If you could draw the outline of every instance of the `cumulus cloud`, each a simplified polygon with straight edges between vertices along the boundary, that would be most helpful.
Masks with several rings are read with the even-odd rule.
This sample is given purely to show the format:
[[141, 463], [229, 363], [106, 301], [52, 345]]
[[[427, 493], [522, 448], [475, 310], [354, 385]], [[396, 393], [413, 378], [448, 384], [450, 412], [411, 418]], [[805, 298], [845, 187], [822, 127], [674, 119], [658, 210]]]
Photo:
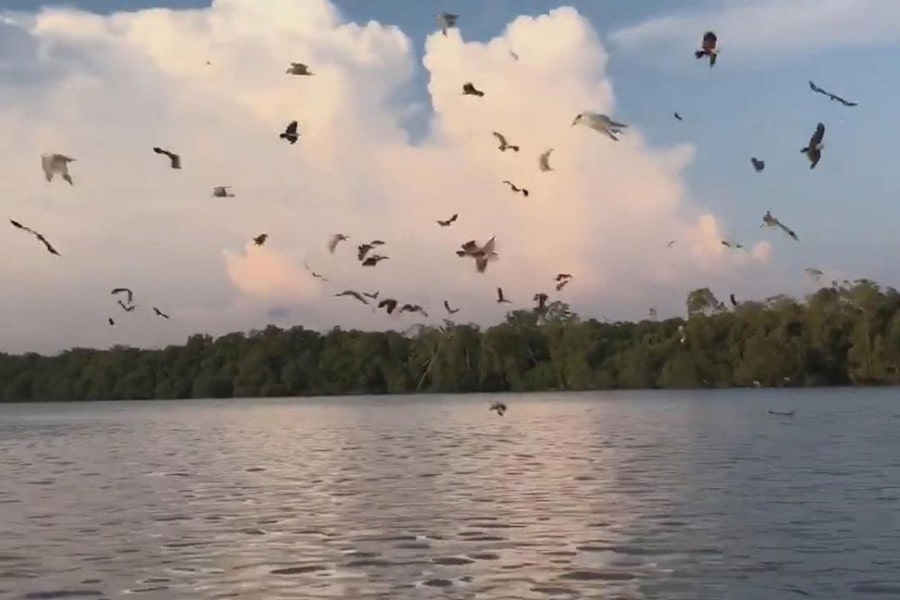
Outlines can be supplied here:
[[[217, 333], [266, 325], [273, 305], [290, 311], [291, 319], [309, 327], [407, 328], [411, 317], [390, 317], [332, 295], [349, 287], [426, 305], [437, 322], [443, 298], [462, 308], [466, 319], [485, 324], [498, 321], [505, 311], [493, 302], [496, 285], [524, 306], [536, 291], [552, 291], [552, 278], [561, 270], [577, 276], [560, 296], [583, 315], [640, 318], [655, 293], [661, 316], [683, 310], [683, 298], [692, 287], [734, 281], [771, 260], [771, 245], [761, 241], [744, 254], [721, 247], [726, 228], [690, 200], [681, 175], [694, 156], [693, 146], [651, 147], [635, 122], [617, 143], [585, 127], [569, 127], [575, 114], [587, 110], [616, 115], [614, 88], [605, 71], [608, 55], [593, 26], [573, 8], [560, 8], [538, 17], [518, 17], [487, 43], [465, 41], [465, 30], [427, 36], [421, 61], [428, 75], [427, 91], [433, 110], [424, 139], [413, 143], [403, 124], [417, 105], [399, 100], [410, 92], [417, 66], [416, 43], [393, 25], [348, 23], [327, 0], [218, 0], [203, 10], [147, 10], [102, 16], [71, 9], [44, 9], [35, 14], [16, 14], [0, 25], [0, 123], [6, 133], [0, 142], [6, 176], [0, 182], [9, 215], [46, 233], [64, 255], [53, 258], [11, 229], [0, 237], [3, 279], [18, 282], [0, 298], [4, 348], [49, 350], [72, 345], [154, 345], [179, 342], [194, 331]], [[483, 276], [453, 251], [470, 238], [483, 241], [496, 234], [499, 258]], [[43, 181], [38, 155], [59, 151], [79, 159], [70, 167], [76, 185]], [[107, 292], [115, 284], [135, 289], [138, 315], [121, 315], [122, 328], [103, 325], [115, 307]], [[366, 269], [355, 260], [355, 244], [381, 237], [390, 260]], [[175, 171], [150, 149], [156, 144], [180, 153], [184, 170]], [[291, 147], [277, 137], [293, 118], [300, 122], [301, 141]], [[290, 60], [311, 64], [315, 77], [290, 77], [283, 72]], [[155, 326], [147, 312], [151, 303], [164, 307], [173, 319]], [[500, 153], [491, 132], [497, 130], [523, 150]], [[339, 231], [351, 236], [332, 256], [325, 247], [329, 235]], [[553, 173], [538, 170], [538, 155], [553, 146]], [[507, 178], [531, 190], [529, 198], [513, 194], [500, 182]], [[460, 94], [466, 80], [486, 91], [482, 99]], [[235, 198], [211, 198], [214, 185], [231, 185]], [[270, 235], [264, 248], [248, 247], [248, 240], [262, 231]], [[439, 229], [434, 220], [460, 213], [455, 226]], [[302, 263], [330, 278], [328, 284], [312, 279]]]

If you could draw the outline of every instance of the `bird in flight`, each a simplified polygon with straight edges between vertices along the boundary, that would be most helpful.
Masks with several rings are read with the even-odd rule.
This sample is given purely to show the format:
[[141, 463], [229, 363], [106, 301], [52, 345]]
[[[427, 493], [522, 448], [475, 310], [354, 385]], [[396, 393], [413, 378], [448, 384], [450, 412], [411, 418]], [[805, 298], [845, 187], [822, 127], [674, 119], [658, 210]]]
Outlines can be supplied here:
[[110, 317], [108, 318], [108, 322], [110, 326], [114, 326], [115, 325], [115, 321]]
[[497, 297], [497, 303], [511, 303], [511, 301], [505, 297], [503, 291], [501, 287], [497, 287], [496, 289]]
[[373, 267], [377, 265], [381, 260], [389, 259], [389, 257], [378, 254], [373, 255], [368, 257], [362, 262], [362, 266], [369, 267]]
[[490, 405], [489, 410], [498, 414], [498, 416], [504, 416], [507, 409], [506, 405], [501, 402], [495, 402]]
[[683, 119], [681, 115], [677, 112], [673, 112], [674, 116], [678, 121], [683, 121]]
[[215, 197], [234, 197], [235, 195], [228, 191], [232, 186], [214, 186], [212, 195]]
[[126, 294], [126, 301], [129, 305], [133, 303], [133, 293], [131, 289], [123, 287], [118, 287], [111, 290], [110, 294], [113, 295], [124, 293]]
[[424, 316], [424, 317], [428, 318], [428, 314], [423, 307], [417, 304], [410, 304], [406, 303], [408, 304], [403, 304], [398, 312], [418, 312]]
[[533, 300], [538, 303], [537, 304], [536, 310], [540, 311], [544, 311], [546, 308], [546, 303], [548, 299], [547, 294], [543, 293], [537, 293], [533, 296]]
[[123, 300], [117, 300], [118, 305], [125, 311], [127, 312], [131, 312], [135, 309], [135, 305], [133, 304], [126, 305], [126, 304], [121, 301]]
[[495, 131], [491, 133], [498, 139], [499, 144], [498, 149], [501, 151], [505, 151], [508, 149], [518, 153], [520, 146], [516, 145], [509, 144], [505, 136], [498, 132]]
[[816, 268], [808, 267], [805, 268], [805, 272], [812, 277], [818, 282], [824, 274], [824, 272]]
[[676, 242], [676, 240], [669, 240], [666, 245], [668, 247], [666, 248], [671, 248]]
[[481, 97], [485, 95], [483, 91], [477, 89], [471, 82], [468, 82], [463, 85], [463, 95], [471, 95]]
[[167, 156], [170, 161], [170, 165], [172, 169], [181, 169], [181, 161], [180, 156], [174, 153], [164, 149], [160, 147], [153, 147], [153, 151], [158, 154]]
[[445, 227], [449, 226], [453, 223], [458, 219], [458, 214], [454, 213], [449, 219], [445, 220], [437, 220], [437, 222], [441, 227]]
[[348, 296], [352, 297], [356, 299], [362, 303], [368, 305], [368, 301], [360, 293], [353, 290], [346, 290], [339, 293], [334, 294], [335, 297]]
[[23, 225], [16, 220], [10, 219], [10, 223], [16, 228], [24, 231], [33, 235], [42, 243], [43, 243], [48, 252], [59, 257], [61, 255], [42, 234], [28, 227]]
[[156, 316], [158, 316], [168, 320], [170, 318], [169, 315], [161, 311], [161, 310], [154, 306], [152, 308]]
[[262, 246], [266, 241], [268, 237], [268, 234], [264, 233], [262, 233], [252, 239], [256, 246]]
[[473, 239], [461, 245], [461, 250], [455, 251], [459, 257], [464, 257], [468, 256], [475, 259], [477, 272], [482, 273], [486, 270], [488, 262], [497, 258], [497, 254], [494, 250], [495, 246], [495, 236], [492, 236], [483, 246], [479, 246]]
[[827, 91], [815, 85], [813, 81], [808, 81], [810, 89], [814, 92], [827, 96], [830, 100], [838, 102], [846, 106], [850, 107], [857, 106], [857, 103], [849, 101], [841, 97]]
[[396, 308], [398, 303], [395, 299], [388, 298], [381, 300], [378, 304], [378, 308], [384, 308], [389, 315], [393, 313]]
[[718, 53], [717, 44], [717, 37], [715, 33], [711, 31], [707, 31], [703, 36], [701, 43], [701, 48], [695, 52], [695, 58], [700, 59], [705, 56], [709, 56], [709, 63], [711, 69], [716, 62]]
[[440, 13], [442, 14], [436, 15], [438, 23], [442, 33], [446, 37], [447, 35], [447, 30], [451, 28], [455, 28], [459, 15], [450, 13]]
[[571, 126], [573, 126], [581, 124], [603, 133], [615, 141], [620, 139], [616, 136], [622, 133], [622, 130], [629, 126], [626, 124], [614, 121], [608, 116], [604, 114], [589, 112], [584, 112], [577, 115], [573, 121]]
[[744, 246], [742, 244], [738, 243], [731, 242], [726, 240], [721, 240], [721, 244], [726, 247], [730, 248], [739, 249], [744, 249]]
[[378, 291], [373, 292], [375, 293], [363, 292], [363, 296], [374, 300], [378, 298], [380, 292]]
[[823, 139], [825, 131], [825, 125], [819, 122], [815, 131], [811, 137], [807, 146], [802, 149], [800, 152], [806, 154], [810, 162], [810, 169], [814, 169], [818, 163], [821, 157], [821, 150], [824, 148]]
[[60, 174], [63, 179], [71, 185], [75, 185], [68, 171], [68, 163], [75, 161], [76, 159], [57, 153], [41, 156], [41, 165], [47, 182], [51, 182], [55, 174]]
[[460, 309], [458, 308], [454, 308], [456, 309], [451, 308], [447, 300], [443, 300], [443, 305], [448, 313], [449, 314], [453, 314], [458, 313]]
[[764, 170], [765, 166], [765, 162], [752, 156], [750, 160], [753, 167], [756, 172], [760, 172]]
[[329, 280], [322, 275], [312, 270], [306, 262], [304, 262], [304, 266], [307, 271], [315, 278], [322, 280], [324, 282], [328, 282]]
[[732, 292], [730, 295], [730, 301], [733, 306], [736, 307], [738, 306], [738, 302], [737, 302], [734, 294]]
[[529, 196], [529, 192], [527, 189], [518, 187], [509, 180], [505, 180], [501, 183], [507, 184], [513, 192], [521, 192], [523, 196], [527, 197]]
[[284, 139], [292, 145], [296, 143], [299, 138], [299, 134], [297, 130], [298, 126], [298, 122], [295, 120], [289, 123], [286, 127], [283, 133], [279, 134], [279, 138]]
[[794, 231], [782, 223], [778, 219], [773, 216], [768, 209], [762, 219], [763, 223], [759, 227], [779, 228], [783, 230], [788, 236], [797, 241], [798, 237]]
[[556, 285], [555, 287], [556, 291], [560, 291], [572, 280], [572, 275], [564, 273], [561, 273], [556, 276]]
[[341, 233], [337, 233], [332, 235], [327, 245], [329, 252], [333, 254], [338, 244], [342, 241], [348, 240], [349, 236]]
[[550, 155], [553, 151], [553, 148], [550, 148], [539, 156], [539, 167], [542, 172], [553, 171], [554, 169], [550, 166], [549, 161]]
[[286, 69], [286, 74], [302, 76], [310, 76], [314, 75], [306, 64], [303, 63], [291, 62], [289, 67]]

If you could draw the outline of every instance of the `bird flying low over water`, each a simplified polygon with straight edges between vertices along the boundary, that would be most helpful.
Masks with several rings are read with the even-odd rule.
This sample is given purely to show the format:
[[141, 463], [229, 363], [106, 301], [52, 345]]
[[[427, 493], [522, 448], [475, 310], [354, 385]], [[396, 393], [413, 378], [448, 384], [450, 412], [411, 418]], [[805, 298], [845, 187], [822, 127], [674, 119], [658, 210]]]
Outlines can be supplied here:
[[497, 303], [511, 303], [511, 301], [504, 296], [504, 293], [502, 288], [497, 286], [496, 290], [497, 298]]
[[521, 188], [517, 186], [507, 179], [501, 182], [507, 184], [513, 192], [520, 192], [523, 196], [528, 197], [530, 192], [525, 188]]
[[460, 309], [458, 308], [454, 308], [456, 309], [451, 308], [447, 300], [443, 300], [443, 306], [444, 306], [448, 314], [453, 314], [458, 313]]
[[288, 141], [292, 145], [296, 143], [299, 139], [298, 126], [298, 122], [295, 120], [289, 123], [286, 127], [283, 133], [279, 134], [279, 138]]
[[152, 308], [155, 314], [155, 315], [168, 320], [170, 318], [169, 315], [161, 311], [161, 310], [154, 306]]
[[788, 236], [797, 241], [798, 237], [794, 231], [786, 226], [773, 216], [768, 209], [762, 219], [763, 223], [759, 227], [779, 228], [783, 230]]
[[41, 165], [47, 182], [51, 182], [55, 174], [59, 174], [63, 179], [71, 185], [75, 185], [68, 171], [68, 163], [75, 161], [76, 159], [57, 153], [41, 156]]
[[287, 74], [302, 76], [310, 76], [314, 75], [306, 64], [303, 63], [291, 62], [289, 67], [287, 68], [286, 73]]
[[463, 95], [471, 95], [479, 97], [483, 97], [485, 95], [484, 92], [476, 88], [471, 82], [468, 82], [463, 85]]
[[449, 226], [453, 223], [458, 219], [458, 214], [454, 213], [449, 219], [445, 220], [437, 220], [437, 222], [441, 227], [445, 227]]
[[550, 166], [549, 161], [550, 156], [553, 151], [553, 148], [550, 148], [539, 156], [539, 166], [541, 171], [544, 172], [553, 171], [554, 169]]
[[826, 96], [833, 101], [836, 101], [846, 106], [850, 107], [857, 106], [857, 102], [851, 102], [841, 97], [827, 91], [815, 85], [813, 81], [810, 80], [808, 83], [810, 88], [813, 92], [821, 94]]
[[701, 43], [701, 48], [695, 52], [695, 58], [700, 59], [705, 56], [709, 56], [709, 63], [711, 69], [716, 62], [718, 53], [717, 44], [717, 37], [715, 33], [711, 31], [707, 31], [703, 36]]
[[124, 293], [126, 294], [126, 302], [129, 304], [133, 303], [133, 293], [131, 289], [122, 287], [118, 287], [111, 290], [110, 294], [113, 295]]
[[327, 247], [328, 247], [329, 252], [333, 254], [338, 244], [342, 241], [348, 240], [350, 236], [340, 233], [336, 233], [330, 237]]
[[334, 294], [335, 297], [348, 296], [352, 297], [356, 299], [362, 303], [368, 305], [368, 301], [360, 293], [353, 290], [346, 290], [339, 293]]
[[264, 233], [262, 233], [255, 237], [252, 240], [256, 246], [262, 246], [266, 241], [268, 237], [268, 234]]
[[153, 151], [158, 154], [167, 156], [170, 161], [170, 165], [172, 169], [181, 169], [181, 161], [180, 156], [172, 152], [159, 147], [153, 147]]
[[505, 151], [508, 149], [513, 151], [518, 152], [520, 148], [518, 145], [513, 145], [508, 143], [506, 137], [498, 132], [492, 132], [493, 136], [497, 138], [499, 143], [498, 149], [501, 151]]
[[483, 246], [479, 246], [473, 239], [461, 245], [462, 249], [456, 251], [457, 256], [462, 257], [471, 257], [475, 259], [477, 272], [484, 273], [486, 269], [488, 262], [497, 259], [497, 254], [494, 250], [495, 246], [495, 236], [492, 236]]
[[234, 197], [235, 195], [228, 191], [232, 186], [217, 186], [213, 188], [212, 197]]
[[48, 252], [59, 257], [61, 255], [42, 234], [28, 227], [23, 225], [16, 220], [10, 219], [10, 223], [16, 228], [31, 234], [39, 240], [44, 245]]
[[504, 416], [507, 409], [506, 405], [501, 402], [495, 402], [490, 405], [489, 410], [498, 414], [498, 416]]
[[621, 133], [623, 129], [628, 128], [627, 124], [614, 121], [608, 116], [600, 113], [586, 112], [582, 112], [575, 117], [571, 126], [579, 125], [583, 125], [605, 134], [616, 142], [620, 139], [616, 136]]
[[756, 172], [762, 172], [765, 167], [765, 162], [752, 156], [750, 160], [753, 167]]
[[455, 28], [459, 15], [450, 13], [440, 13], [442, 14], [436, 15], [438, 23], [442, 33], [446, 37], [447, 35], [447, 30], [451, 28]]
[[814, 169], [818, 163], [821, 157], [821, 150], [824, 148], [823, 139], [825, 131], [825, 127], [823, 123], [818, 123], [815, 131], [811, 137], [807, 146], [802, 149], [800, 152], [806, 154], [810, 162], [810, 169]]

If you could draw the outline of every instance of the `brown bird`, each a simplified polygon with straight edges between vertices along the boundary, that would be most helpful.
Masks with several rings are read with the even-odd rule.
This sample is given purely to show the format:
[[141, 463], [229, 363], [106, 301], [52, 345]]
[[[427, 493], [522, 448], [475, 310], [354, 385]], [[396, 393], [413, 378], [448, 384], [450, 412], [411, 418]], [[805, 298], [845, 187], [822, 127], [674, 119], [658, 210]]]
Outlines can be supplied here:
[[558, 280], [558, 284], [557, 282], [555, 286], [556, 291], [560, 291], [572, 280], [570, 279], [561, 279], [563, 280]]
[[765, 162], [762, 160], [755, 157], [751, 157], [751, 163], [753, 167], [756, 172], [762, 172], [765, 168]]
[[548, 299], [548, 295], [544, 293], [538, 293], [534, 295], [533, 300], [538, 303], [537, 310], [540, 311], [544, 311], [546, 308], [546, 303]]
[[483, 246], [479, 246], [473, 239], [461, 245], [462, 249], [455, 252], [460, 257], [470, 256], [476, 260], [476, 271], [483, 274], [486, 269], [488, 262], [497, 258], [497, 254], [494, 250], [495, 246], [495, 236], [492, 236]]
[[152, 308], [156, 316], [158, 316], [168, 320], [170, 318], [168, 314], [162, 312], [161, 310], [154, 306]]
[[268, 235], [269, 234], [263, 233], [253, 238], [253, 242], [254, 242], [256, 246], [261, 246], [266, 242]]
[[181, 169], [181, 161], [180, 156], [174, 153], [159, 147], [153, 147], [153, 150], [155, 153], [167, 156], [170, 160], [170, 165], [172, 169]]
[[463, 85], [463, 95], [471, 95], [481, 97], [485, 95], [483, 91], [478, 90], [471, 82], [468, 82]]
[[571, 274], [565, 273], [560, 273], [555, 276], [555, 281], [560, 281], [568, 279], [570, 279], [573, 277]]
[[283, 133], [279, 134], [279, 138], [288, 141], [291, 145], [295, 144], [298, 140], [300, 135], [297, 130], [298, 128], [298, 122], [295, 120], [289, 123], [286, 127]]
[[363, 292], [363, 295], [366, 297], [374, 300], [378, 298], [380, 292], [379, 291], [375, 291], [374, 293]]
[[362, 266], [373, 267], [377, 265], [381, 260], [385, 260], [389, 258], [389, 257], [378, 254], [375, 254], [369, 257], [368, 257], [362, 262]]
[[398, 303], [395, 299], [389, 298], [383, 300], [378, 303], [378, 308], [385, 308], [387, 313], [387, 314], [391, 315], [396, 308]]
[[445, 227], [449, 226], [453, 223], [458, 219], [458, 214], [454, 213], [449, 219], [445, 220], [437, 220], [437, 222], [441, 227]]
[[132, 305], [127, 305], [120, 300], [117, 300], [118, 305], [125, 311], [127, 312], [131, 312], [135, 309], [135, 305], [131, 304]]
[[695, 52], [695, 58], [700, 59], [705, 56], [709, 56], [709, 63], [711, 69], [713, 67], [717, 59], [718, 50], [717, 49], [717, 37], [715, 33], [711, 31], [707, 31], [703, 36], [700, 49]]
[[503, 291], [501, 287], [496, 288], [497, 296], [497, 303], [511, 303], [511, 301], [506, 298], [505, 297]]
[[501, 402], [495, 402], [490, 405], [489, 410], [495, 412], [500, 416], [504, 416], [507, 409], [506, 405]]
[[37, 238], [42, 243], [43, 243], [48, 252], [59, 257], [60, 254], [43, 235], [28, 227], [23, 225], [16, 220], [10, 219], [10, 223], [15, 227], [31, 234]]
[[403, 304], [403, 305], [398, 312], [417, 312], [421, 313], [424, 317], [428, 318], [428, 314], [423, 307], [417, 304]]
[[509, 144], [505, 136], [495, 131], [491, 133], [498, 139], [499, 144], [498, 149], [501, 151], [505, 151], [508, 149], [518, 153], [520, 146], [516, 145]]
[[518, 187], [514, 184], [508, 180], [504, 180], [502, 183], [508, 184], [512, 192], [521, 192], [525, 197], [529, 197], [529, 192], [527, 189]]
[[810, 169], [814, 169], [818, 163], [821, 157], [821, 150], [824, 148], [823, 139], [825, 131], [825, 125], [819, 122], [815, 131], [811, 137], [808, 145], [801, 150], [801, 152], [806, 154], [810, 162]]
[[337, 233], [332, 235], [328, 243], [328, 251], [333, 254], [339, 242], [350, 239], [347, 235], [341, 233]]
[[313, 76], [314, 74], [307, 65], [303, 63], [291, 62], [289, 67], [287, 68], [286, 73], [287, 74], [302, 76]]
[[113, 295], [124, 293], [126, 294], [127, 301], [128, 305], [133, 303], [133, 293], [131, 289], [123, 287], [118, 287], [111, 290], [110, 294]]
[[306, 262], [304, 262], [304, 266], [307, 271], [315, 278], [320, 279], [324, 282], [328, 282], [328, 279], [323, 276], [323, 275], [316, 272], [311, 269]]
[[337, 297], [346, 296], [350, 296], [356, 299], [364, 304], [368, 304], [368, 302], [360, 293], [353, 290], [347, 290], [333, 295]]
[[443, 304], [447, 312], [452, 315], [453, 314], [457, 313], [460, 309], [459, 308], [453, 309], [450, 306], [447, 300], [443, 300]]

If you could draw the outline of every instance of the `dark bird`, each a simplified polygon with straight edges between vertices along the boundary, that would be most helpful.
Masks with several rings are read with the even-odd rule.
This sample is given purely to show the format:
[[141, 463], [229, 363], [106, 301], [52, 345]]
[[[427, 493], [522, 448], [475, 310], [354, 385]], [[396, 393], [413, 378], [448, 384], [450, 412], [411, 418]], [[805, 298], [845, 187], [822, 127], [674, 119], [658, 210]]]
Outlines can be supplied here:
[[730, 295], [730, 301], [733, 306], [736, 307], [738, 306], [738, 302], [737, 302], [734, 294], [732, 292]]
[[423, 307], [417, 304], [403, 304], [398, 312], [417, 312], [421, 313], [424, 317], [428, 318], [428, 314]]
[[534, 295], [533, 299], [538, 305], [536, 310], [543, 312], [546, 308], [546, 303], [548, 299], [548, 295], [544, 293], [538, 293]]
[[666, 248], [671, 248], [676, 242], [676, 240], [669, 240], [666, 245], [668, 247]]
[[483, 91], [477, 89], [471, 82], [468, 82], [463, 85], [463, 95], [471, 95], [481, 97], [485, 95]]
[[289, 67], [287, 68], [286, 73], [287, 74], [302, 76], [311, 76], [315, 75], [312, 73], [307, 65], [303, 63], [291, 62]]
[[790, 416], [790, 417], [794, 416], [795, 412], [794, 410], [788, 411], [780, 411], [768, 410], [768, 414], [774, 415], [785, 416]]
[[375, 291], [374, 293], [363, 292], [363, 295], [366, 297], [374, 300], [378, 298], [380, 292], [379, 291]]
[[366, 255], [370, 250], [374, 248], [373, 244], [365, 243], [367, 244], [362, 244], [358, 246], [358, 260], [363, 261]]
[[707, 31], [703, 36], [700, 49], [695, 52], [695, 56], [698, 60], [705, 56], [709, 57], [710, 68], [713, 67], [717, 59], [718, 50], [717, 49], [717, 37], [715, 33], [711, 31]]
[[225, 198], [228, 197], [235, 197], [234, 194], [228, 191], [232, 186], [214, 186], [212, 196]]
[[253, 238], [253, 242], [254, 242], [256, 246], [262, 246], [266, 241], [268, 237], [268, 234], [264, 233], [263, 233]]
[[841, 97], [827, 91], [815, 85], [813, 81], [808, 81], [810, 89], [814, 92], [827, 96], [830, 100], [838, 102], [846, 106], [850, 107], [857, 106], [857, 103], [848, 101]]
[[328, 248], [329, 252], [333, 254], [338, 244], [342, 241], [348, 240], [349, 236], [341, 233], [337, 233], [332, 235], [328, 243]]
[[115, 325], [115, 321], [110, 317], [109, 319], [108, 317], [108, 322], [110, 326], [114, 326]]
[[279, 138], [287, 140], [291, 145], [295, 144], [299, 138], [299, 134], [297, 131], [298, 126], [298, 122], [295, 120], [289, 123], [286, 127], [283, 133], [279, 134]]
[[681, 115], [677, 112], [675, 112], [674, 115], [675, 118], [680, 121], [683, 121], [683, 119]]
[[815, 131], [811, 137], [808, 145], [801, 150], [801, 153], [805, 153], [810, 161], [810, 169], [814, 169], [818, 163], [821, 157], [821, 150], [824, 148], [823, 139], [825, 131], [825, 125], [819, 122]]
[[488, 262], [497, 258], [497, 254], [494, 250], [495, 246], [495, 236], [492, 236], [483, 246], [479, 246], [473, 239], [461, 245], [462, 249], [455, 252], [460, 257], [464, 257], [468, 256], [474, 258], [476, 262], [476, 269], [479, 273], [483, 273], [486, 269]]
[[566, 273], [560, 273], [555, 276], [555, 281], [560, 281], [570, 279], [572, 279], [573, 275]]
[[59, 257], [60, 254], [43, 235], [32, 229], [23, 225], [17, 221], [10, 219], [10, 223], [15, 227], [31, 234], [37, 238], [42, 243], [43, 243], [48, 252]]
[[783, 231], [790, 237], [796, 241], [798, 241], [798, 237], [794, 231], [785, 225], [778, 219], [773, 216], [768, 209], [766, 213], [763, 217], [763, 222], [760, 226], [760, 228], [765, 226], [771, 228], [779, 228]]
[[168, 314], [162, 312], [161, 310], [154, 306], [152, 308], [156, 316], [158, 316], [168, 320], [170, 318]]
[[322, 280], [323, 282], [327, 282], [328, 280], [327, 278], [311, 269], [308, 264], [304, 261], [304, 266], [307, 271], [315, 278]]
[[371, 245], [376, 246], [384, 245], [386, 243], [385, 241], [376, 239], [378, 240], [372, 240], [370, 243]]
[[499, 144], [498, 149], [501, 151], [505, 151], [508, 149], [513, 151], [518, 152], [520, 148], [518, 145], [513, 145], [508, 143], [504, 135], [503, 135], [495, 131], [491, 133], [498, 139]]
[[383, 300], [378, 303], [378, 309], [385, 308], [388, 315], [392, 314], [396, 308], [398, 303], [395, 299], [388, 298]]
[[455, 28], [457, 20], [459, 17], [459, 15], [450, 13], [442, 13], [439, 15], [435, 15], [437, 16], [438, 24], [441, 29], [442, 33], [446, 38], [447, 35], [447, 30], [450, 28]]
[[445, 220], [437, 220], [437, 222], [441, 227], [445, 227], [449, 226], [453, 223], [458, 219], [458, 214], [454, 213], [449, 219]]
[[753, 167], [756, 172], [760, 172], [764, 170], [765, 166], [765, 162], [752, 156], [750, 160]]
[[122, 287], [118, 287], [111, 290], [110, 294], [113, 295], [124, 293], [126, 294], [126, 300], [128, 304], [133, 304], [133, 293], [131, 289]]
[[555, 287], [556, 291], [562, 291], [562, 289], [572, 280], [570, 279], [561, 279], [563, 280], [558, 280], [558, 282]]
[[490, 405], [489, 410], [495, 412], [500, 416], [504, 416], [507, 409], [506, 405], [501, 402], [495, 402]]
[[450, 306], [447, 300], [443, 300], [443, 305], [448, 313], [452, 315], [453, 314], [458, 313], [460, 309], [459, 308], [453, 309]]
[[346, 290], [339, 293], [334, 294], [335, 297], [350, 296], [356, 299], [364, 304], [368, 304], [368, 302], [360, 293], [353, 290]]
[[527, 189], [518, 187], [509, 180], [505, 180], [501, 183], [508, 184], [512, 192], [521, 192], [525, 197], [529, 197], [529, 192]]
[[744, 249], [744, 246], [740, 243], [736, 243], [724, 240], [721, 240], [721, 244], [726, 247], [730, 248], [739, 249]]
[[181, 161], [180, 156], [174, 153], [159, 147], [153, 147], [153, 150], [155, 153], [167, 156], [170, 160], [170, 164], [172, 169], [181, 169]]
[[496, 288], [497, 296], [497, 303], [511, 303], [511, 301], [506, 298], [505, 297], [503, 291], [501, 287]]
[[362, 266], [369, 267], [373, 267], [377, 265], [381, 260], [385, 260], [389, 258], [389, 257], [378, 254], [375, 254], [369, 257], [362, 261]]
[[132, 305], [127, 305], [120, 300], [117, 300], [118, 305], [125, 311], [127, 312], [131, 312], [135, 309], [135, 305], [131, 304]]

